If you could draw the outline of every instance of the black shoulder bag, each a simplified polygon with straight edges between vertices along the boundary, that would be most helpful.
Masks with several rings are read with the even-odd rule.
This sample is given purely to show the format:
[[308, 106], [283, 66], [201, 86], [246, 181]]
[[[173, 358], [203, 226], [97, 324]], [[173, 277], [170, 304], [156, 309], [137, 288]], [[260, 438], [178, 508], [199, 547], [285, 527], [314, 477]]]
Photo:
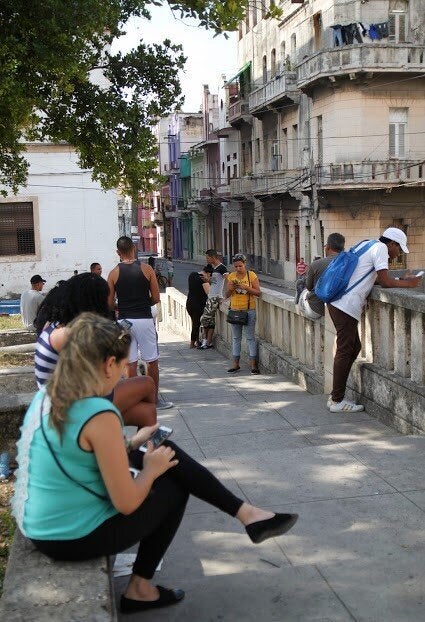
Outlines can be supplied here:
[[[228, 312], [227, 318], [227, 322], [231, 324], [240, 325], [248, 325], [248, 313], [250, 302], [250, 294], [248, 294], [247, 310], [234, 310], [230, 308]], [[247, 273], [249, 286], [250, 288], [250, 273], [248, 269]]]

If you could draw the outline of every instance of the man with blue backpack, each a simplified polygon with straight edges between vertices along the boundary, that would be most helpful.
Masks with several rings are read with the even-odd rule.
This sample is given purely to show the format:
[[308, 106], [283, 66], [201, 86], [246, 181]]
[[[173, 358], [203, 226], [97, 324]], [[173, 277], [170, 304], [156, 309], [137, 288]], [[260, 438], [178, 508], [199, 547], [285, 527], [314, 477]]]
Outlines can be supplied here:
[[326, 303], [337, 333], [337, 341], [333, 369], [333, 387], [327, 405], [331, 412], [361, 412], [365, 407], [345, 399], [346, 386], [351, 367], [362, 349], [358, 331], [358, 324], [367, 298], [375, 283], [387, 288], [410, 288], [417, 287], [421, 280], [417, 276], [408, 274], [399, 279], [391, 277], [388, 270], [389, 260], [397, 257], [403, 252], [408, 254], [407, 237], [403, 231], [392, 226], [384, 231], [379, 240], [364, 240], [345, 252], [341, 252], [329, 265], [319, 279], [314, 290], [317, 297]]

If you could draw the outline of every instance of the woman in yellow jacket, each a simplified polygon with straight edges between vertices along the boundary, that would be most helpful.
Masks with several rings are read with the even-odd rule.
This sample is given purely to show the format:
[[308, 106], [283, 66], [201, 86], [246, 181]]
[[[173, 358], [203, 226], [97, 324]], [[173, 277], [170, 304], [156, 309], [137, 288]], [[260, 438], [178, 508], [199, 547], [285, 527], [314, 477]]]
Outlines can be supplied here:
[[235, 271], [230, 273], [227, 279], [227, 297], [230, 298], [230, 309], [235, 310], [243, 310], [248, 312], [248, 323], [244, 325], [231, 324], [232, 332], [232, 348], [233, 364], [227, 373], [237, 373], [240, 369], [240, 360], [242, 333], [244, 328], [249, 351], [249, 355], [252, 374], [259, 374], [257, 363], [257, 343], [255, 337], [256, 307], [256, 298], [260, 296], [260, 290], [259, 281], [257, 275], [252, 271], [247, 270], [246, 265], [246, 257], [242, 254], [238, 254], [233, 257], [233, 264]]

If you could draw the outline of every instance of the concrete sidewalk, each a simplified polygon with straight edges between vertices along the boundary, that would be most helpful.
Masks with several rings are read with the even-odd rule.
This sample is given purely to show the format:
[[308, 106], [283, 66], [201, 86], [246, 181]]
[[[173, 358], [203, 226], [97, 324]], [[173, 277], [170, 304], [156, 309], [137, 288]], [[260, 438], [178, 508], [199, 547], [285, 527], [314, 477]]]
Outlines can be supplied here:
[[[225, 373], [230, 363], [214, 350], [192, 350], [177, 336], [161, 332], [161, 378], [163, 395], [175, 402], [176, 408], [162, 413], [159, 421], [174, 428], [173, 440], [218, 475], [234, 493], [256, 505], [284, 512], [298, 512], [301, 518], [288, 535], [254, 546], [249, 540], [239, 522], [192, 498], [180, 529], [165, 558], [162, 569], [155, 575], [155, 582], [170, 587], [181, 587], [187, 591], [184, 602], [157, 612], [122, 616], [122, 620], [214, 622], [308, 622], [312, 621], [417, 622], [425, 619], [425, 437], [404, 437], [363, 413], [352, 415], [329, 414], [325, 406], [325, 396], [310, 395], [281, 376], [252, 376], [245, 370], [233, 377]], [[117, 595], [121, 593], [127, 579], [115, 579]]]

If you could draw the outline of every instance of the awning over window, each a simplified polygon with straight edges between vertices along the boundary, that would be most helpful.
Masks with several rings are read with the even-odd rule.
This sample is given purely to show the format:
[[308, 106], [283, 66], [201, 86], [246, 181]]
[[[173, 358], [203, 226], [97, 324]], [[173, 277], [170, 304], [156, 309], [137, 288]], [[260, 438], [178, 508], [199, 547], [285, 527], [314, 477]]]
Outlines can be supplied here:
[[243, 66], [234, 77], [229, 80], [226, 81], [224, 85], [225, 86], [227, 86], [234, 82], [238, 77], [246, 71], [250, 69], [251, 65], [251, 61], [246, 62]]

